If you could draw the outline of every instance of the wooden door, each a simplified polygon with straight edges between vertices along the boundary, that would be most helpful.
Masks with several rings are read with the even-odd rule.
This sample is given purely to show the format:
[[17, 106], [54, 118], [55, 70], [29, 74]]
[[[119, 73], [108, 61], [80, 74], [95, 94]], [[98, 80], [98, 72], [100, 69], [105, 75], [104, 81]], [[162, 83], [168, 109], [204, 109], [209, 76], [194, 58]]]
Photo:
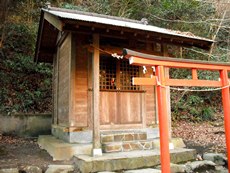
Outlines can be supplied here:
[[132, 85], [132, 77], [136, 77], [140, 75], [140, 71], [139, 67], [135, 66], [130, 66], [128, 60], [119, 60], [109, 57], [100, 57], [100, 118], [101, 128], [109, 128], [109, 129], [125, 127], [129, 128], [130, 127], [137, 126], [142, 127], [143, 119], [144, 108], [143, 103], [144, 102], [142, 98], [145, 93], [141, 91], [139, 86]]
[[139, 124], [142, 122], [142, 118], [141, 97], [141, 93], [137, 93], [121, 92], [119, 94], [118, 92], [118, 97], [119, 97], [117, 105], [118, 105], [118, 118], [116, 123], [121, 124]]
[[126, 128], [142, 127], [143, 123], [142, 119], [143, 119], [142, 115], [143, 117], [142, 98], [142, 93], [136, 92], [138, 93], [132, 92], [115, 92], [101, 91], [100, 94], [100, 122], [102, 129], [108, 129], [106, 128], [113, 129]]

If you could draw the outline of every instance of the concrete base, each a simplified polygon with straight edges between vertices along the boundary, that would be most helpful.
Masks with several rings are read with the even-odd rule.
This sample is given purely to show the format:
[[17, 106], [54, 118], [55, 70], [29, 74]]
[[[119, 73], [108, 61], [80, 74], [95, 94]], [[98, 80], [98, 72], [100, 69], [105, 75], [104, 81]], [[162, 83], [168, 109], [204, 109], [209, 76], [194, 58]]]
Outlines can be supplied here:
[[92, 149], [92, 155], [93, 157], [97, 157], [102, 156], [102, 149], [100, 148], [96, 148], [98, 149]]
[[37, 137], [40, 135], [50, 135], [51, 133], [52, 114], [18, 114], [4, 115], [0, 114], [0, 131], [2, 134], [17, 135], [15, 136], [26, 137]]
[[[92, 149], [92, 144], [72, 144], [65, 142], [62, 140], [56, 138], [56, 137], [49, 135], [43, 135], [38, 137], [38, 143], [41, 148], [46, 150], [53, 158], [53, 160], [67, 160], [71, 159], [74, 155], [89, 155], [93, 154], [98, 156], [102, 155], [101, 150], [100, 148], [98, 153], [92, 153], [92, 151], [94, 152], [93, 147]], [[182, 139], [180, 138], [174, 138], [171, 140], [171, 144], [175, 147], [173, 148], [181, 148], [185, 147], [185, 144], [184, 144]], [[152, 147], [148, 148], [145, 148], [149, 151], [153, 151], [150, 149], [155, 149], [159, 150], [160, 146], [160, 144], [159, 139], [153, 139], [150, 141]], [[110, 148], [115, 146], [117, 145], [115, 142], [114, 146], [111, 144]], [[133, 151], [131, 150], [127, 150], [128, 151]], [[126, 151], [126, 150], [122, 150], [122, 151]], [[94, 151], [98, 152], [97, 150]], [[121, 153], [120, 149], [118, 152], [120, 151]]]
[[[71, 143], [80, 143], [84, 144], [88, 143], [92, 143], [92, 130], [79, 129], [72, 127], [67, 127], [56, 125], [52, 125], [52, 135], [66, 142]], [[157, 128], [146, 128], [144, 129], [134, 129], [116, 130], [101, 130], [101, 135], [115, 134], [130, 133], [146, 133], [147, 137], [147, 139], [159, 138], [159, 129]]]
[[[111, 171], [128, 170], [144, 168], [153, 167], [159, 165], [160, 165], [160, 153], [158, 149], [153, 149], [155, 150], [141, 151], [122, 152], [116, 153], [104, 153], [103, 156], [99, 157], [92, 157], [89, 155], [79, 155], [74, 157], [74, 160], [75, 166], [79, 168], [81, 172], [87, 173], [90, 172]], [[178, 163], [185, 162], [193, 160], [195, 160], [196, 156], [196, 151], [192, 149], [186, 149], [182, 148], [184, 149], [178, 149], [170, 150], [171, 159], [171, 163]]]
[[92, 131], [90, 130], [82, 130], [66, 127], [61, 126], [57, 125], [52, 125], [52, 135], [53, 135], [58, 138], [66, 142], [71, 143], [78, 143], [87, 144], [92, 143]]
[[39, 136], [38, 141], [38, 143], [41, 148], [46, 150], [53, 158], [53, 160], [68, 160], [72, 158], [75, 155], [87, 154], [90, 155], [92, 150], [92, 144], [73, 144], [67, 143], [54, 137], [55, 136], [47, 135], [42, 135], [44, 136]]

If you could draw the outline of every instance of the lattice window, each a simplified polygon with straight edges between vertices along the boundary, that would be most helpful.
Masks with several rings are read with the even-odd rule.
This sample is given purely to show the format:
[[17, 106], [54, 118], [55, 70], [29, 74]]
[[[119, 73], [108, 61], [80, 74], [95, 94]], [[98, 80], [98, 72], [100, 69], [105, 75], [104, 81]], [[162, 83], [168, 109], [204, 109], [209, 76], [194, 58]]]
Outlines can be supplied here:
[[100, 89], [116, 89], [116, 61], [118, 60], [106, 57], [101, 57], [100, 60]]
[[120, 89], [123, 90], [139, 90], [139, 86], [133, 85], [132, 84], [132, 77], [138, 77], [139, 75], [139, 67], [137, 66], [130, 66], [128, 61], [123, 60], [122, 62], [121, 60], [120, 67]]
[[101, 57], [100, 60], [100, 89], [109, 90], [124, 90], [128, 91], [130, 90], [134, 91], [136, 90], [140, 90], [140, 88], [141, 87], [132, 85], [132, 77], [136, 77], [140, 76], [139, 67], [135, 66], [130, 66], [128, 61], [126, 60], [118, 60], [108, 57]]

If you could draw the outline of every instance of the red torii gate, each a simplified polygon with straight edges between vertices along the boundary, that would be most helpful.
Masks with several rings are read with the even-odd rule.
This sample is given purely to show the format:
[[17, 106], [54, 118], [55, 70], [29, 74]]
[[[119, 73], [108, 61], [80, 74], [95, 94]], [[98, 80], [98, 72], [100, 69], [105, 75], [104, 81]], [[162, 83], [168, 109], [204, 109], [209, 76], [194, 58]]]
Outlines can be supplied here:
[[[225, 127], [226, 143], [228, 159], [228, 169], [230, 173], [230, 102], [229, 85], [228, 72], [230, 72], [230, 63], [224, 63], [204, 61], [193, 60], [162, 57], [136, 52], [128, 49], [124, 49], [123, 54], [129, 61], [131, 65], [146, 66], [154, 66], [156, 70], [156, 75], [149, 78], [143, 78], [137, 77], [133, 78], [133, 85], [156, 85], [157, 87], [158, 114], [159, 119], [160, 139], [161, 167], [162, 173], [170, 173], [170, 155], [169, 151], [168, 118], [167, 109], [166, 90], [166, 86], [187, 86], [191, 87], [195, 86], [200, 87], [220, 87], [222, 90], [222, 98], [224, 113], [224, 121]], [[164, 68], [183, 68], [192, 70], [192, 79], [171, 79], [164, 75]], [[220, 71], [220, 81], [212, 80], [202, 80], [198, 79], [197, 70], [205, 70]]]

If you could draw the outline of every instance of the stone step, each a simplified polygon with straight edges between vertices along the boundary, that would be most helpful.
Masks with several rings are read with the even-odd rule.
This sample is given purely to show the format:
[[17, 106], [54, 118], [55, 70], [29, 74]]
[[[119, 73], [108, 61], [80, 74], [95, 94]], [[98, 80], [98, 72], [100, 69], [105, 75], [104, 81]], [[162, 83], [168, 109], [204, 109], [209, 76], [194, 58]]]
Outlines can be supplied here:
[[92, 144], [72, 144], [65, 142], [50, 135], [40, 135], [38, 139], [38, 145], [39, 145], [41, 149], [45, 149], [53, 158], [53, 160], [69, 160], [75, 155], [87, 154], [91, 154], [92, 148]]
[[102, 149], [104, 153], [120, 152], [124, 152], [138, 150], [148, 150], [153, 149], [153, 141], [151, 140], [133, 140], [135, 141], [130, 141], [114, 142], [106, 143], [102, 144]]
[[104, 144], [113, 142], [117, 142], [132, 141], [147, 140], [147, 133], [145, 132], [137, 132], [133, 131], [135, 132], [127, 131], [128, 132], [123, 131], [125, 132], [120, 132], [114, 133], [116, 132], [105, 133], [101, 133], [101, 143]]
[[45, 173], [73, 173], [74, 171], [74, 165], [49, 165], [48, 168]]
[[[138, 150], [145, 150], [156, 149], [160, 149], [160, 142], [159, 138], [155, 138], [157, 139], [139, 140], [122, 141], [116, 142], [106, 142], [102, 143], [102, 149], [104, 153], [123, 152]], [[172, 138], [170, 143], [169, 145], [170, 149], [178, 148], [182, 148], [186, 147], [182, 139], [180, 138]]]
[[[152, 150], [134, 151], [126, 152], [108, 153], [104, 153], [102, 156], [98, 157], [93, 157], [90, 155], [81, 155], [75, 156], [73, 160], [76, 168], [77, 168], [82, 172], [86, 173], [91, 172], [112, 171], [129, 170], [144, 168], [151, 168], [155, 166], [160, 165], [160, 153], [159, 149], [154, 149]], [[171, 160], [170, 158], [171, 163], [183, 163], [188, 161], [195, 160], [196, 156], [196, 151], [192, 149], [187, 149], [183, 148], [181, 149], [176, 149], [170, 150]]]

